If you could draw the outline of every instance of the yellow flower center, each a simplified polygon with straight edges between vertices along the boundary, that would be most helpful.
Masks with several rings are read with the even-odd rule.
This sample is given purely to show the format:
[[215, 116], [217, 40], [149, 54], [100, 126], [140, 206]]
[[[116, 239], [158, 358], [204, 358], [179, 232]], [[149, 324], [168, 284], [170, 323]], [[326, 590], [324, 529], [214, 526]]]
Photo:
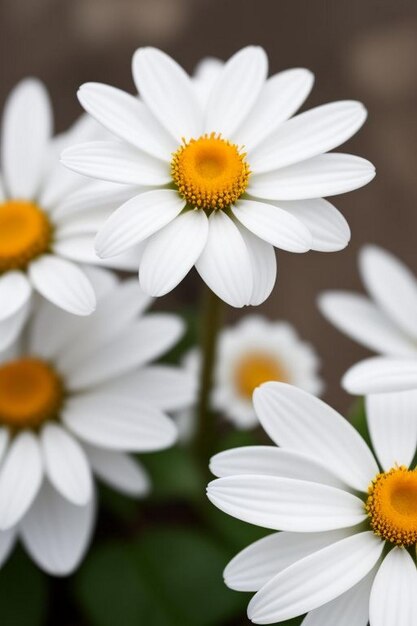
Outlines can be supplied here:
[[53, 419], [57, 414], [63, 399], [63, 387], [59, 377], [52, 367], [40, 359], [27, 357], [0, 365], [0, 423], [6, 424], [14, 429], [36, 427], [48, 419]]
[[52, 227], [45, 213], [34, 203], [22, 200], [9, 200], [0, 204], [0, 272], [16, 269], [24, 269], [31, 260], [48, 250], [51, 241]]
[[246, 190], [248, 183], [250, 172], [249, 166], [245, 159], [246, 154], [241, 152], [238, 147], [215, 133], [204, 135], [197, 139], [192, 139], [188, 142], [184, 141], [178, 150], [174, 153], [171, 165], [171, 174], [174, 182], [180, 194], [192, 208], [199, 207], [208, 211], [225, 208], [233, 204]]
[[265, 382], [272, 381], [288, 382], [288, 376], [282, 364], [275, 358], [267, 354], [258, 352], [254, 352], [244, 356], [236, 365], [235, 374], [235, 384], [240, 394], [246, 398], [251, 399], [255, 388]]
[[417, 543], [417, 470], [408, 470], [405, 466], [393, 467], [389, 472], [378, 474], [369, 487], [368, 492], [368, 497], [365, 507], [370, 519], [371, 527], [376, 534], [387, 541], [402, 546], [410, 546]]

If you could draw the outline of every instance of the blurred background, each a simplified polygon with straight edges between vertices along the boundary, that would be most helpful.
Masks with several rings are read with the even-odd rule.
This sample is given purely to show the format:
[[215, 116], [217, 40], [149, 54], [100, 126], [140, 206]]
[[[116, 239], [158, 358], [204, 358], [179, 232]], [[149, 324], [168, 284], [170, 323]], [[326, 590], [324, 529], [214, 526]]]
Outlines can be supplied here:
[[[269, 300], [258, 310], [272, 319], [288, 319], [296, 326], [302, 338], [314, 344], [322, 358], [327, 400], [343, 412], [352, 401], [339, 387], [340, 377], [347, 367], [366, 355], [365, 351], [333, 329], [318, 313], [315, 300], [320, 291], [331, 288], [362, 290], [357, 270], [357, 252], [364, 243], [375, 242], [398, 254], [416, 273], [417, 189], [416, 177], [417, 115], [417, 4], [411, 0], [350, 0], [346, 2], [299, 0], [22, 0], [0, 0], [1, 104], [14, 84], [26, 75], [35, 75], [47, 83], [54, 103], [57, 130], [64, 130], [81, 112], [74, 93], [84, 81], [103, 81], [133, 92], [129, 60], [135, 48], [145, 45], [159, 46], [176, 58], [190, 73], [201, 57], [211, 55], [225, 59], [242, 46], [252, 43], [264, 46], [269, 56], [271, 74], [292, 66], [307, 66], [317, 75], [315, 87], [305, 106], [309, 108], [328, 101], [349, 98], [362, 100], [369, 110], [369, 119], [361, 133], [341, 149], [370, 159], [377, 166], [377, 177], [368, 187], [333, 200], [348, 220], [352, 230], [352, 242], [345, 251], [329, 255], [317, 253], [302, 255], [279, 253], [279, 276], [277, 286]], [[195, 303], [201, 284], [193, 274], [175, 292], [157, 303], [156, 308], [178, 309]], [[56, 613], [50, 624], [65, 626], [84, 624], [77, 612], [70, 609]], [[101, 621], [93, 611], [93, 623], [102, 626], [139, 624], [139, 608], [136, 621], [129, 622], [122, 610], [120, 621], [111, 620], [106, 607]], [[201, 626], [191, 616], [188, 621], [178, 612], [178, 621], [157, 621], [157, 625], [186, 624]], [[133, 577], [119, 579], [121, 603]], [[60, 603], [64, 583], [57, 583], [53, 603]], [[39, 595], [33, 577], [25, 593]], [[234, 319], [247, 312], [228, 310], [227, 321]], [[78, 594], [87, 594], [88, 582], [81, 582]], [[181, 560], [186, 546], [171, 558]], [[7, 626], [19, 623], [11, 613]], [[211, 554], [210, 545], [200, 548]], [[100, 588], [101, 597], [106, 593], [106, 586]], [[243, 618], [230, 624], [246, 623]]]

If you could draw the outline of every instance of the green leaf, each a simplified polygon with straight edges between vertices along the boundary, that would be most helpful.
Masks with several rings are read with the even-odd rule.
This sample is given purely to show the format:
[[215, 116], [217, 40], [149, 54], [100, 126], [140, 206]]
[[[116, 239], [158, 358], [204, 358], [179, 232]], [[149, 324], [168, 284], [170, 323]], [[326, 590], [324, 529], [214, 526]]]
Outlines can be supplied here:
[[183, 447], [175, 447], [158, 453], [140, 456], [141, 461], [148, 471], [150, 475], [152, 483], [152, 489], [151, 498], [155, 500], [180, 499], [200, 499], [205, 496], [206, 481], [200, 467], [189, 450]]

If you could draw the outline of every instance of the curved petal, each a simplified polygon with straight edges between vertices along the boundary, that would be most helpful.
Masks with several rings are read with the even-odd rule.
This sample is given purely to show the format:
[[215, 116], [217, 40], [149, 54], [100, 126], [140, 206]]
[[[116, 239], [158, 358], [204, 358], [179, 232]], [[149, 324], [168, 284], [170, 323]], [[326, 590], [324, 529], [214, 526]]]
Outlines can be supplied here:
[[[137, 271], [143, 251], [144, 245], [142, 242], [135, 244], [123, 253], [107, 258], [100, 258], [95, 251], [95, 234], [84, 234], [64, 238], [55, 241], [52, 247], [55, 254], [69, 259], [78, 263], [96, 265], [123, 271]], [[83, 270], [85, 273], [85, 266]]]
[[371, 181], [375, 175], [375, 168], [370, 162], [362, 158], [346, 154], [333, 153], [320, 155], [296, 164], [285, 167], [279, 170], [262, 174], [252, 174], [247, 191], [252, 196], [264, 199], [279, 200], [300, 200], [340, 194], [362, 187]]
[[163, 52], [154, 48], [149, 47], [138, 49], [133, 56], [132, 69], [135, 83], [141, 97], [152, 113], [162, 125], [180, 144], [183, 139], [198, 138], [202, 132], [202, 113], [195, 94], [191, 80], [184, 70], [171, 58]]
[[166, 225], [179, 215], [185, 205], [185, 201], [180, 197], [176, 191], [168, 189], [160, 189], [142, 193], [134, 197], [118, 208], [108, 219], [98, 233], [95, 243], [97, 254], [104, 258], [117, 255], [145, 239]]
[[252, 294], [248, 304], [255, 306], [262, 304], [270, 295], [275, 285], [277, 273], [277, 264], [275, 252], [273, 246], [255, 235], [241, 224], [237, 223], [236, 225], [247, 247], [252, 267], [253, 281], [253, 285]]
[[192, 79], [193, 85], [202, 109], [205, 110], [212, 88], [224, 65], [224, 62], [214, 57], [204, 57], [197, 65], [193, 74]]
[[204, 211], [200, 210], [186, 211], [177, 217], [147, 241], [140, 264], [139, 273], [139, 280], [143, 290], [153, 296], [162, 296], [169, 292], [177, 286], [189, 272], [199, 257], [207, 241], [208, 233], [208, 220]]
[[0, 532], [0, 568], [6, 562], [12, 551], [15, 545], [17, 537], [17, 528], [15, 527], [6, 531]]
[[17, 339], [27, 320], [31, 311], [31, 300], [29, 300], [19, 311], [0, 322], [0, 352], [8, 348]]
[[0, 323], [19, 311], [28, 301], [32, 292], [31, 287], [24, 273], [20, 271], [10, 271], [0, 276]]
[[363, 532], [341, 540], [298, 561], [281, 572], [261, 589], [250, 602], [248, 609], [248, 616], [254, 623], [263, 624], [286, 620], [322, 606], [353, 587], [367, 575], [379, 559], [385, 544], [371, 532]]
[[31, 262], [29, 269], [29, 276], [36, 290], [49, 301], [68, 312], [83, 316], [91, 314], [94, 310], [96, 305], [96, 298], [92, 285], [81, 269], [70, 261], [51, 255], [44, 255]]
[[109, 182], [97, 181], [92, 181], [88, 180], [87, 184], [82, 186], [76, 190], [62, 198], [54, 209], [52, 214], [54, 223], [59, 229], [72, 222], [73, 218], [81, 217], [84, 213], [88, 213], [100, 210], [104, 212], [107, 211], [115, 210], [126, 201], [144, 191], [146, 189], [136, 185], [122, 185]]
[[373, 357], [360, 362], [350, 368], [342, 378], [342, 386], [350, 393], [358, 395], [365, 395], [370, 394], [412, 390], [417, 388], [417, 359], [404, 359], [385, 357]]
[[318, 398], [296, 387], [284, 383], [270, 382], [262, 385], [255, 390], [253, 398], [255, 410], [264, 428], [275, 443], [287, 449], [300, 452], [312, 457], [325, 466], [347, 484], [355, 489], [366, 492], [370, 481], [378, 472], [378, 466], [370, 450], [358, 432], [338, 413]]
[[209, 230], [207, 243], [196, 264], [197, 271], [212, 291], [220, 298], [232, 306], [241, 307], [249, 303], [253, 289], [253, 279], [251, 258], [244, 240], [236, 225], [223, 211], [212, 212], [209, 221]]

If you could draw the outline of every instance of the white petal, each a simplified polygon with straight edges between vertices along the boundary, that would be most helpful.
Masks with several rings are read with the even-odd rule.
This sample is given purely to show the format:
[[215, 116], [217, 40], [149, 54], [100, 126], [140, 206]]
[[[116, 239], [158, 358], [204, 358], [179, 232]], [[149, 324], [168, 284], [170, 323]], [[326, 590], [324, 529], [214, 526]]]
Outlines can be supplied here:
[[208, 484], [207, 495], [211, 502], [221, 510], [243, 521], [270, 529], [300, 532], [314, 532], [338, 529], [357, 525], [367, 517], [362, 500], [346, 491], [323, 484], [302, 480], [263, 475], [237, 475], [217, 479]]
[[118, 278], [114, 273], [103, 268], [91, 266], [83, 266], [83, 270], [93, 286], [97, 299], [100, 300], [108, 294], [109, 294], [116, 289], [119, 283]]
[[38, 566], [51, 575], [60, 576], [71, 574], [78, 566], [84, 556], [90, 542], [94, 524], [95, 510], [94, 497], [86, 506], [76, 506], [60, 496], [46, 480], [34, 504], [24, 519], [21, 526], [22, 538], [26, 549]]
[[170, 161], [170, 155], [176, 150], [176, 144], [164, 131], [149, 112], [145, 105], [137, 98], [119, 89], [101, 83], [86, 83], [80, 88], [77, 95], [80, 102], [84, 109], [102, 124], [111, 132], [141, 150], [157, 158]]
[[294, 68], [275, 74], [266, 81], [254, 106], [236, 134], [239, 144], [243, 144], [247, 150], [251, 150], [284, 121], [291, 117], [302, 104], [310, 92], [314, 81], [314, 76], [309, 70], [302, 68]]
[[367, 114], [365, 109], [361, 103], [353, 101], [341, 101], [325, 104], [305, 112], [287, 121], [271, 134], [254, 150], [249, 153], [248, 157], [252, 170], [258, 174], [268, 172], [300, 162], [333, 149], [340, 145], [357, 132], [364, 122]]
[[320, 294], [319, 303], [320, 312], [337, 328], [369, 349], [385, 354], [397, 356], [410, 356], [417, 355], [416, 349], [411, 342], [373, 302], [366, 297], [359, 294], [341, 291], [331, 291]]
[[318, 398], [298, 388], [284, 383], [269, 382], [255, 390], [253, 398], [255, 410], [263, 426], [269, 435], [277, 444], [289, 449], [304, 453], [320, 462], [347, 484], [356, 489], [366, 492], [370, 481], [378, 472], [378, 467], [370, 450], [358, 432], [338, 413]]
[[229, 138], [249, 113], [260, 93], [267, 76], [268, 62], [265, 51], [261, 47], [249, 46], [242, 49], [230, 58], [221, 71], [211, 91], [207, 107], [205, 125], [205, 131], [210, 132], [220, 133]]
[[139, 275], [140, 284], [144, 291], [153, 296], [162, 296], [169, 292], [179, 284], [191, 269], [200, 255], [207, 241], [208, 233], [208, 220], [204, 210], [192, 210], [181, 214], [148, 240], [141, 261]]
[[17, 536], [16, 527], [7, 530], [0, 533], [0, 568], [6, 562], [12, 551], [15, 545]]
[[275, 285], [277, 273], [277, 263], [275, 253], [273, 246], [255, 235], [238, 222], [237, 226], [247, 247], [252, 267], [253, 281], [253, 285], [252, 294], [248, 304], [255, 306], [263, 303], [270, 295]]
[[299, 200], [341, 194], [364, 186], [374, 178], [375, 174], [374, 165], [362, 158], [346, 154], [333, 153], [316, 156], [303, 162], [288, 166], [276, 171], [263, 174], [252, 174], [247, 191], [250, 195], [264, 199], [279, 200]]
[[65, 498], [76, 505], [85, 505], [92, 498], [92, 482], [90, 466], [82, 449], [75, 439], [60, 426], [52, 423], [47, 423], [41, 431], [41, 444], [44, 458], [46, 474], [54, 487]]
[[332, 252], [344, 249], [348, 244], [350, 240], [351, 234], [349, 226], [343, 215], [329, 202], [321, 198], [297, 201], [280, 201], [279, 206], [301, 221], [307, 227], [311, 234], [313, 239], [311, 249], [323, 252]]
[[326, 468], [316, 460], [303, 454], [271, 446], [253, 446], [247, 447], [243, 446], [216, 454], [210, 461], [210, 470], [216, 477], [223, 477], [237, 475], [268, 475], [327, 484], [338, 487], [344, 487], [343, 483], [338, 479]]
[[18, 84], [11, 93], [6, 103], [3, 116], [2, 129], [2, 161], [4, 178], [9, 197], [31, 199], [35, 196], [39, 188], [43, 165], [43, 160], [52, 128], [52, 116], [48, 94], [41, 82], [33, 79], [26, 79]]
[[288, 619], [305, 613], [325, 604], [354, 586], [368, 574], [380, 557], [384, 544], [371, 532], [364, 532], [344, 539], [302, 559], [281, 572], [261, 589], [250, 602], [248, 609], [248, 616], [254, 623], [265, 624]]
[[349, 369], [342, 379], [342, 386], [350, 393], [360, 395], [398, 391], [412, 390], [417, 388], [417, 359], [404, 359], [385, 357], [373, 357], [358, 363]]
[[98, 210], [107, 211], [115, 210], [119, 206], [138, 193], [143, 192], [144, 188], [134, 185], [123, 185], [100, 181], [92, 181], [88, 180], [86, 185], [85, 185], [62, 198], [53, 211], [53, 219], [55, 224], [60, 228], [68, 223], [71, 223], [72, 219], [81, 216], [85, 213]]
[[213, 86], [221, 71], [224, 65], [223, 61], [213, 57], [206, 57], [197, 64], [192, 79], [193, 85], [198, 99], [203, 110], [205, 109]]
[[177, 63], [162, 51], [149, 47], [138, 49], [133, 56], [132, 69], [135, 83], [141, 97], [152, 113], [172, 136], [181, 144], [182, 139], [198, 138], [202, 131], [202, 113], [193, 89], [192, 83], [189, 77]]
[[96, 300], [94, 291], [88, 279], [79, 267], [71, 262], [53, 255], [44, 255], [31, 262], [29, 269], [29, 276], [35, 288], [48, 300], [57, 306], [71, 313], [82, 316], [91, 314], [94, 310], [96, 305]]
[[0, 277], [0, 322], [13, 315], [19, 311], [27, 302], [31, 294], [31, 287], [24, 273], [20, 271], [8, 271]]
[[96, 141], [77, 145], [68, 148], [61, 154], [61, 160], [64, 165], [74, 171], [89, 177], [125, 184], [149, 186], [165, 185], [171, 181], [169, 166], [161, 161], [133, 147], [118, 141]]
[[183, 324], [179, 317], [165, 313], [156, 313], [147, 316], [128, 327], [111, 341], [102, 346], [93, 353], [83, 358], [82, 353], [78, 362], [74, 359], [69, 366], [67, 371], [61, 364], [61, 369], [65, 375], [68, 389], [73, 391], [87, 388], [104, 382], [127, 373], [140, 366], [160, 356], [172, 347], [178, 341], [184, 330]]
[[134, 403], [118, 398], [111, 399], [107, 394], [90, 393], [69, 399], [62, 412], [63, 421], [70, 430], [81, 439], [95, 446], [113, 450], [137, 452], [144, 452], [160, 450], [170, 446], [175, 442], [177, 434], [174, 423], [159, 410], [138, 402]]
[[55, 241], [52, 248], [54, 253], [75, 262], [85, 264], [87, 263], [124, 271], [137, 271], [143, 251], [144, 243], [135, 244], [125, 252], [109, 258], [100, 258], [95, 251], [95, 234], [85, 234], [70, 237]]
[[100, 230], [96, 239], [96, 250], [100, 257], [108, 257], [117, 255], [145, 239], [169, 223], [181, 212], [185, 205], [185, 201], [180, 197], [176, 191], [168, 189], [161, 189], [139, 194], [118, 208], [109, 218]]
[[236, 225], [223, 211], [212, 212], [209, 221], [209, 232], [206, 246], [196, 264], [197, 271], [213, 292], [220, 298], [232, 306], [241, 307], [249, 303], [252, 295], [253, 287], [253, 280], [251, 258], [244, 240]]
[[341, 530], [313, 533], [304, 533], [284, 532], [274, 533], [257, 541], [238, 553], [226, 567], [224, 573], [225, 582], [228, 587], [240, 591], [257, 591], [280, 572], [299, 560], [323, 548], [352, 534], [352, 530]]
[[417, 572], [414, 560], [406, 550], [402, 548], [395, 547], [385, 558], [376, 575], [370, 597], [370, 626], [414, 626], [417, 612]]
[[417, 339], [417, 321], [415, 313], [417, 309], [417, 280], [410, 270], [392, 254], [376, 246], [366, 246], [362, 251], [360, 257], [360, 271], [366, 287], [374, 299], [394, 322], [398, 324], [403, 331]]
[[87, 444], [83, 444], [94, 472], [100, 479], [111, 487], [128, 495], [136, 497], [147, 495], [150, 489], [150, 480], [142, 465], [128, 455], [117, 451], [105, 450]]
[[40, 487], [43, 473], [41, 455], [37, 439], [32, 433], [23, 432], [15, 437], [10, 447], [1, 469], [0, 476], [0, 530], [5, 530], [15, 525], [24, 515], [32, 503]]
[[310, 231], [299, 219], [288, 212], [274, 205], [253, 200], [239, 200], [236, 205], [231, 207], [233, 213], [238, 220], [248, 229], [260, 238], [277, 247], [288, 251], [301, 253], [307, 251], [311, 248], [312, 238]]
[[23, 307], [14, 314], [8, 317], [4, 320], [0, 322], [0, 351], [2, 351], [9, 347], [18, 337], [29, 316], [31, 309], [31, 300], [29, 300]]
[[4, 187], [4, 183], [1, 176], [0, 177], [0, 202], [2, 202], [6, 199], [6, 195]]
[[10, 435], [9, 430], [5, 427], [0, 427], [0, 463], [2, 462], [8, 448], [10, 440]]
[[59, 309], [46, 300], [41, 299], [39, 306], [35, 310], [29, 326], [29, 332], [28, 343], [31, 353], [48, 360], [55, 361], [57, 356], [64, 347], [66, 343], [74, 341], [80, 328], [80, 319], [79, 317]]
[[366, 410], [367, 422], [373, 446], [377, 456], [384, 470], [388, 471], [396, 465], [410, 466], [415, 454], [417, 446], [417, 390], [371, 395], [366, 397]]

